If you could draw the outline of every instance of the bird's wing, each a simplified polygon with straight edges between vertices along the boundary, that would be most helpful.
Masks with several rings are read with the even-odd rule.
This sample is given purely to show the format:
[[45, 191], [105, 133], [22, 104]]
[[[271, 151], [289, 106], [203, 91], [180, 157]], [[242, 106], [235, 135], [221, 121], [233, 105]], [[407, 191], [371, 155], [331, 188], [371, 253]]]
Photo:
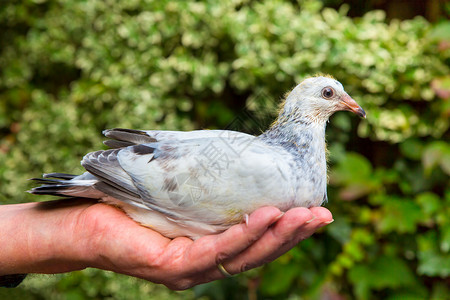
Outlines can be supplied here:
[[[95, 176], [99, 181], [95, 183], [94, 188], [103, 192], [106, 194], [125, 202], [142, 208], [146, 208], [146, 206], [142, 204], [142, 200], [137, 189], [134, 184], [132, 179], [121, 167], [117, 157], [120, 149], [113, 149], [104, 151], [102, 150], [90, 153], [84, 156], [83, 160], [81, 162], [82, 166], [91, 174]], [[82, 176], [87, 177], [84, 174]]]
[[110, 129], [103, 131], [103, 135], [111, 139], [104, 142], [109, 148], [120, 148], [139, 144], [148, 143], [171, 140], [182, 140], [202, 138], [222, 137], [247, 138], [251, 138], [252, 136], [244, 133], [226, 130], [206, 130], [184, 131], [175, 131], [153, 130], [139, 130], [115, 128], [116, 129]]
[[[249, 213], [262, 205], [274, 205], [278, 201], [293, 201], [294, 194], [290, 180], [292, 168], [286, 153], [274, 148], [251, 136], [246, 138], [230, 136], [232, 137], [213, 137], [163, 141], [143, 144], [88, 154], [83, 160], [82, 164], [89, 172], [99, 177], [108, 189], [101, 187], [102, 191], [118, 199], [162, 213], [172, 220], [183, 224], [183, 220], [200, 220], [205, 223], [225, 225], [238, 222], [244, 214]], [[125, 198], [121, 197], [124, 192]]]

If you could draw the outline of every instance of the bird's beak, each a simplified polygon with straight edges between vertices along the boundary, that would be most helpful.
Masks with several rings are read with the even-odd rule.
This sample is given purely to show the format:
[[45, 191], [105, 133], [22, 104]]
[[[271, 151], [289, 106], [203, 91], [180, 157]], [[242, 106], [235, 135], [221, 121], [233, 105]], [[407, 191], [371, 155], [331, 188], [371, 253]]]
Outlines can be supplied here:
[[363, 118], [366, 118], [366, 114], [364, 110], [357, 104], [355, 100], [354, 100], [347, 94], [344, 95], [340, 97], [340, 101], [337, 107], [341, 110], [346, 110], [354, 112], [354, 113]]

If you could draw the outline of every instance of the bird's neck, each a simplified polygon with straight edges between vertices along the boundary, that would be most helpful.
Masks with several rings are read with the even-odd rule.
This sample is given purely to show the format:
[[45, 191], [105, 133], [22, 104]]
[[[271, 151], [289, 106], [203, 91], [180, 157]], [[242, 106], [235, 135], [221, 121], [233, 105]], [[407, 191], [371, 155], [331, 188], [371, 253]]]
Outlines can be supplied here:
[[317, 122], [299, 114], [295, 115], [291, 114], [287, 116], [280, 113], [279, 117], [272, 125], [269, 129], [260, 136], [261, 139], [271, 144], [280, 144], [288, 148], [292, 148], [298, 150], [308, 148], [313, 148], [325, 150], [325, 134], [326, 122]]

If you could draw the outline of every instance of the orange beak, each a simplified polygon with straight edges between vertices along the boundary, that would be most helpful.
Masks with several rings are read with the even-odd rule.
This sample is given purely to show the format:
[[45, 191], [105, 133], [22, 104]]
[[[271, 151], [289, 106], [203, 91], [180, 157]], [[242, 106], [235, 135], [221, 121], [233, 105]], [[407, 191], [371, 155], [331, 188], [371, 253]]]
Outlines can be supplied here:
[[354, 112], [354, 113], [363, 118], [366, 118], [366, 114], [364, 110], [357, 104], [355, 100], [353, 100], [348, 94], [344, 94], [346, 95], [341, 96], [340, 101], [338, 105], [338, 109], [341, 110], [345, 110]]

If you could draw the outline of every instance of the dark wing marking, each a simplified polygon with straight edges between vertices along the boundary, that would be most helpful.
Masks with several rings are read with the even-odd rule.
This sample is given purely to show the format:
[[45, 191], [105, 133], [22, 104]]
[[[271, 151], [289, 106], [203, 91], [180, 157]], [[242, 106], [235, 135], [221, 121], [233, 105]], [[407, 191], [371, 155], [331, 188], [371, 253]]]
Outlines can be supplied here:
[[146, 132], [138, 130], [115, 128], [113, 129], [104, 130], [103, 133], [106, 137], [110, 138], [113, 140], [108, 140], [103, 143], [112, 148], [119, 148], [147, 143], [156, 142], [155, 138], [149, 136]]
[[134, 145], [132, 142], [128, 142], [115, 140], [107, 140], [103, 142], [103, 143], [110, 148], [114, 149], [126, 147]]
[[131, 147], [131, 148], [134, 153], [138, 155], [143, 155], [152, 154], [154, 151], [156, 149], [150, 146], [141, 144]]

